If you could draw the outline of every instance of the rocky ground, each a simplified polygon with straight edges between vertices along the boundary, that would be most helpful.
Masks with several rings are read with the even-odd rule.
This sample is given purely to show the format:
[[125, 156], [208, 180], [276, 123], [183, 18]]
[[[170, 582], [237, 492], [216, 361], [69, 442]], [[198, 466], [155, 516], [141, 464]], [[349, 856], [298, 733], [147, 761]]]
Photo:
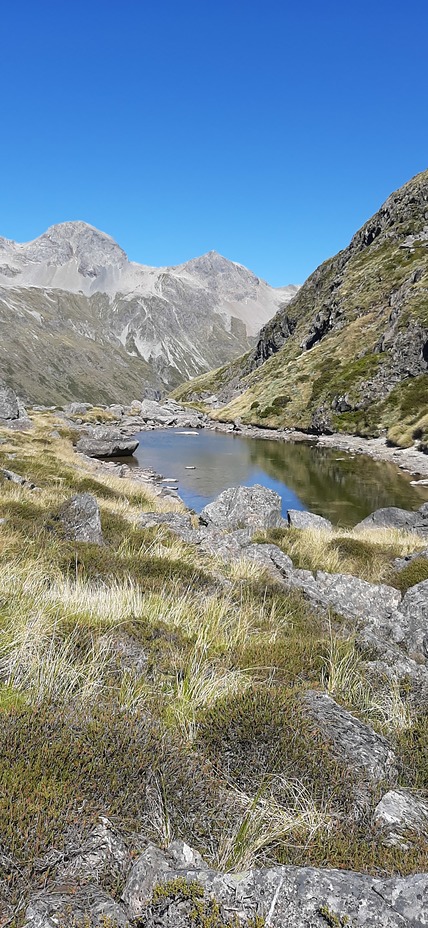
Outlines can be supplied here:
[[0, 432], [1, 503], [0, 640], [0, 925], [30, 928], [152, 928], [163, 925], [178, 928], [322, 928], [326, 926], [422, 926], [428, 923], [428, 809], [427, 714], [428, 506], [413, 514], [392, 508], [378, 511], [351, 531], [338, 530], [324, 518], [290, 511], [284, 521], [278, 495], [264, 487], [230, 488], [195, 517], [156, 475], [96, 455], [131, 453], [135, 419], [146, 426], [207, 424], [200, 415], [166, 402], [160, 410], [147, 402], [129, 409], [95, 410], [83, 404], [62, 410], [34, 410], [23, 432], [5, 417]]

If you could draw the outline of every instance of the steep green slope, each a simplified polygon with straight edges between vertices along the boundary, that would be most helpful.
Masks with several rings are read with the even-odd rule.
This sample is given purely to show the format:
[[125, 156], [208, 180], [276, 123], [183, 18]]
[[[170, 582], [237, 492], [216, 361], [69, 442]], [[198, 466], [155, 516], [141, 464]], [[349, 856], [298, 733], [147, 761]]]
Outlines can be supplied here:
[[347, 248], [320, 266], [308, 279], [295, 298], [262, 329], [256, 348], [231, 364], [180, 387], [175, 394], [182, 400], [207, 401], [211, 393], [217, 395], [215, 417], [226, 420], [241, 417], [244, 422], [275, 427], [296, 427], [319, 432], [334, 430], [369, 435], [388, 429], [390, 437], [399, 444], [411, 444], [414, 439], [427, 440], [428, 429], [428, 171], [424, 171], [389, 197], [383, 206], [356, 234]]

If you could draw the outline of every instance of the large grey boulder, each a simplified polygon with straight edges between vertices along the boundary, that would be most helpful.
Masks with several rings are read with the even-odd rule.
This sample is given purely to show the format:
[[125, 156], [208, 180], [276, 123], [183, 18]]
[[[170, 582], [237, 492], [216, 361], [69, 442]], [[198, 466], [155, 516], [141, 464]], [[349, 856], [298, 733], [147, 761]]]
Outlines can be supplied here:
[[75, 886], [68, 889], [61, 888], [47, 892], [42, 892], [33, 896], [26, 909], [24, 928], [73, 928], [78, 926], [84, 928], [104, 928], [108, 924], [118, 928], [131, 928], [131, 924], [122, 906], [117, 903], [111, 896], [98, 886], [90, 884], [80, 888]]
[[[223, 923], [236, 922], [246, 925], [258, 915], [269, 928], [326, 928], [327, 924], [369, 928], [421, 928], [428, 925], [428, 874], [384, 880], [355, 872], [307, 867], [280, 866], [237, 873], [223, 874], [191, 860], [173, 865], [170, 854], [149, 847], [136, 864], [124, 892], [131, 916], [135, 913], [142, 928], [189, 928], [192, 923], [190, 913], [195, 904], [180, 891], [180, 882], [199, 883], [203, 902], [208, 906], [213, 898], [219, 904]], [[170, 891], [165, 887], [164, 894], [152, 902], [152, 895], [155, 885], [170, 884]]]
[[133, 438], [128, 438], [116, 429], [104, 426], [98, 426], [86, 430], [75, 446], [77, 451], [92, 457], [100, 458], [105, 457], [130, 456], [137, 449], [139, 442]]
[[313, 691], [305, 694], [304, 704], [316, 726], [330, 742], [333, 753], [367, 780], [375, 783], [383, 780], [394, 781], [397, 773], [395, 754], [387, 740], [334, 701], [329, 695], [319, 692]]
[[428, 504], [424, 503], [416, 512], [406, 510], [395, 507], [389, 507], [380, 509], [375, 511], [355, 526], [355, 530], [384, 527], [400, 529], [416, 533], [422, 537], [428, 536]]
[[263, 529], [284, 524], [281, 514], [281, 498], [277, 493], [260, 485], [249, 487], [242, 486], [225, 490], [211, 503], [202, 509], [200, 516], [200, 521], [202, 525], [231, 530], [249, 527], [256, 529]]
[[84, 493], [75, 495], [64, 504], [61, 508], [58, 515], [59, 520], [62, 525], [65, 537], [73, 541], [102, 544], [103, 540], [99, 507], [96, 498], [88, 493]]
[[19, 418], [19, 402], [17, 397], [12, 388], [2, 381], [0, 381], [0, 419], [13, 420]]
[[310, 512], [290, 509], [287, 513], [287, 519], [290, 527], [301, 529], [314, 529], [326, 531], [332, 531], [332, 523], [326, 518]]
[[421, 835], [428, 840], [428, 803], [419, 796], [414, 794], [407, 790], [390, 790], [382, 798], [376, 807], [373, 814], [373, 823], [380, 830], [384, 844], [397, 846], [407, 849], [414, 838]]

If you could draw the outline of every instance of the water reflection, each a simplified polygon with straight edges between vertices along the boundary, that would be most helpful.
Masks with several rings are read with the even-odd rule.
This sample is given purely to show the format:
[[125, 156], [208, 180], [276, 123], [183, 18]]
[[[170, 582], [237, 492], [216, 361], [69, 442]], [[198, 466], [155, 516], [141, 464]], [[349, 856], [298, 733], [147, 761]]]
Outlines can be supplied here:
[[336, 524], [352, 525], [375, 509], [392, 505], [413, 509], [417, 509], [428, 496], [428, 488], [412, 487], [408, 476], [402, 473], [395, 465], [375, 461], [368, 457], [359, 455], [353, 456], [336, 450], [315, 447], [309, 443], [292, 444], [205, 431], [187, 434], [171, 429], [138, 433], [140, 444], [135, 456], [140, 466], [153, 468], [167, 477], [177, 477], [179, 491], [187, 506], [198, 511], [227, 487], [260, 483], [277, 491], [282, 497], [284, 513], [287, 508], [307, 509], [329, 518]]

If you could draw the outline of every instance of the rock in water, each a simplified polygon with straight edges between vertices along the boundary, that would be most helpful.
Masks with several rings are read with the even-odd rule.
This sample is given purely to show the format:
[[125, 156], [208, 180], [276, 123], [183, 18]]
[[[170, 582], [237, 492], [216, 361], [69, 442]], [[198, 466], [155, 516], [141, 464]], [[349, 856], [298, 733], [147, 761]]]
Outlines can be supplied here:
[[76, 495], [66, 502], [61, 509], [59, 515], [59, 519], [62, 524], [65, 535], [68, 539], [75, 541], [97, 544], [103, 544], [103, 539], [99, 507], [96, 498], [88, 493], [84, 493]]
[[281, 514], [281, 498], [277, 493], [260, 485], [249, 487], [242, 487], [230, 488], [224, 491], [211, 503], [204, 507], [200, 514], [200, 521], [202, 525], [231, 530], [247, 527], [262, 529], [277, 526], [284, 524]]
[[124, 436], [120, 431], [103, 426], [99, 426], [91, 429], [87, 429], [79, 440], [76, 445], [76, 450], [91, 457], [115, 457], [128, 456], [132, 455], [137, 448], [139, 443], [138, 441]]

